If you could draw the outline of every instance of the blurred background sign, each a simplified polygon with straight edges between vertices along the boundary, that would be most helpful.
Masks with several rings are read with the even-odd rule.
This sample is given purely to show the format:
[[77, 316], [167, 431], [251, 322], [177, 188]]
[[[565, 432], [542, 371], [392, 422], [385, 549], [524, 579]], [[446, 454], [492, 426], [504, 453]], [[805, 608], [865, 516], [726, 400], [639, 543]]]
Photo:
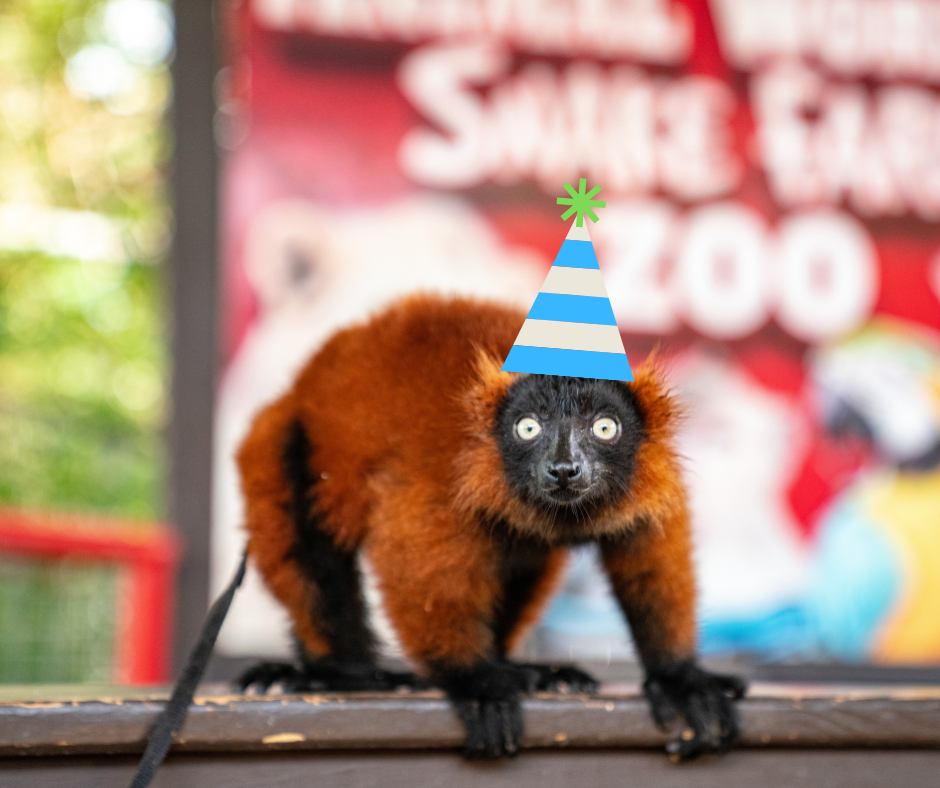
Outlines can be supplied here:
[[[940, 3], [924, 0], [244, 0], [226, 5], [227, 66], [218, 80], [217, 142], [226, 150], [222, 193], [225, 368], [217, 405], [212, 586], [218, 591], [233, 570], [241, 544], [240, 503], [231, 455], [256, 410], [283, 390], [300, 364], [335, 328], [363, 317], [400, 293], [420, 289], [476, 294], [529, 305], [567, 229], [554, 203], [565, 182], [583, 176], [602, 185], [607, 207], [591, 231], [632, 365], [659, 344], [690, 413], [681, 441], [694, 508], [705, 651], [781, 659], [930, 663], [940, 656], [940, 429], [940, 225]], [[590, 554], [580, 553], [534, 644], [543, 656], [628, 657], [628, 637]], [[222, 634], [228, 654], [280, 653], [289, 647], [286, 620], [253, 577]]]

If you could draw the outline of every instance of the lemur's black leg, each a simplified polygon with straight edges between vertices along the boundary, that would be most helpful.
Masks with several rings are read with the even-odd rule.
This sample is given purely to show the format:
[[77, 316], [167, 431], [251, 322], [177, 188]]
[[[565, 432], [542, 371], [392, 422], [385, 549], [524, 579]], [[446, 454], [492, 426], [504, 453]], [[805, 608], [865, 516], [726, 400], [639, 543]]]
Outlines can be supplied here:
[[544, 690], [592, 691], [598, 685], [593, 678], [574, 667], [520, 663], [509, 660], [507, 654], [527, 615], [547, 595], [550, 576], [560, 570], [562, 555], [554, 554], [540, 543], [511, 540], [504, 544], [499, 569], [502, 590], [491, 621], [495, 651], [491, 659], [469, 667], [451, 668], [441, 665], [431, 665], [431, 672], [436, 682], [446, 690], [467, 732], [463, 754], [470, 759], [489, 759], [516, 755], [524, 733], [521, 697], [523, 693]]
[[[505, 659], [508, 645], [527, 606], [537, 601], [537, 594], [545, 592], [538, 587], [548, 571], [552, 571], [552, 553], [547, 549], [531, 543], [520, 545], [511, 542], [506, 548], [502, 563], [504, 590], [501, 604], [494, 622], [494, 636], [500, 650], [500, 658]], [[526, 673], [528, 691], [595, 692], [600, 684], [589, 674], [572, 665], [560, 664], [526, 663], [513, 662], [520, 670]]]
[[690, 528], [685, 508], [678, 508], [675, 517], [658, 526], [641, 522], [628, 537], [602, 542], [602, 556], [616, 596], [630, 626], [638, 653], [646, 671], [644, 689], [655, 722], [662, 727], [680, 719], [686, 724], [680, 736], [668, 745], [669, 752], [678, 759], [687, 759], [711, 751], [725, 752], [739, 735], [738, 714], [734, 704], [746, 693], [746, 682], [736, 677], [710, 673], [697, 664], [695, 649], [695, 598], [694, 573], [691, 565]]
[[282, 457], [285, 472], [291, 484], [290, 514], [295, 525], [295, 543], [286, 559], [296, 563], [309, 588], [311, 620], [316, 630], [329, 647], [328, 655], [312, 655], [298, 642], [298, 663], [265, 662], [253, 667], [241, 676], [236, 683], [243, 690], [250, 688], [263, 691], [278, 684], [286, 691], [380, 691], [421, 684], [412, 673], [394, 672], [379, 668], [376, 663], [374, 637], [367, 623], [367, 614], [362, 592], [362, 580], [355, 552], [341, 549], [323, 528], [314, 510], [315, 481], [309, 467], [310, 443], [301, 425], [296, 422], [289, 432]]

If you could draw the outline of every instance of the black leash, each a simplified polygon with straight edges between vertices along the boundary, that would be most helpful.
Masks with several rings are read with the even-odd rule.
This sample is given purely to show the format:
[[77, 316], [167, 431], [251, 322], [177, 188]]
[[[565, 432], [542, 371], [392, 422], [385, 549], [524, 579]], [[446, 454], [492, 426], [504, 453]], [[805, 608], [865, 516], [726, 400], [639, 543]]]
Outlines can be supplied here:
[[129, 788], [147, 788], [166, 756], [185, 720], [199, 682], [203, 675], [222, 625], [226, 617], [236, 590], [241, 584], [245, 574], [247, 562], [247, 551], [244, 555], [234, 577], [222, 595], [215, 601], [208, 614], [198, 641], [190, 653], [186, 666], [179, 679], [168, 702], [150, 732], [147, 747], [139, 763], [137, 772]]

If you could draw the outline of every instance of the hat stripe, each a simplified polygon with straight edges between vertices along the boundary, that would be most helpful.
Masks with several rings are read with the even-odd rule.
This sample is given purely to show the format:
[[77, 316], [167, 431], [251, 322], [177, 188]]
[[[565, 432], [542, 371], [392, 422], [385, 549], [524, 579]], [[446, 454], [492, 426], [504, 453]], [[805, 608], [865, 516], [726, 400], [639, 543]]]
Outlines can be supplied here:
[[533, 319], [616, 326], [617, 324], [609, 299], [605, 297], [601, 297], [548, 293], [541, 292], [537, 297], [528, 314], [528, 319]]
[[574, 220], [503, 366], [504, 371], [623, 381], [632, 381], [633, 377], [588, 229], [588, 220], [579, 228]]
[[587, 269], [556, 267], [551, 267], [541, 289], [541, 293], [553, 293], [597, 297], [607, 299], [608, 295], [599, 269]]
[[570, 240], [565, 239], [552, 266], [589, 269], [600, 269], [593, 246], [590, 241]]
[[617, 325], [602, 325], [546, 320], [526, 319], [515, 341], [517, 345], [562, 349], [591, 351], [624, 354], [623, 344]]
[[515, 345], [511, 350], [503, 367], [505, 371], [624, 381], [633, 381], [633, 376], [626, 356], [623, 352], [613, 353], [595, 352]]

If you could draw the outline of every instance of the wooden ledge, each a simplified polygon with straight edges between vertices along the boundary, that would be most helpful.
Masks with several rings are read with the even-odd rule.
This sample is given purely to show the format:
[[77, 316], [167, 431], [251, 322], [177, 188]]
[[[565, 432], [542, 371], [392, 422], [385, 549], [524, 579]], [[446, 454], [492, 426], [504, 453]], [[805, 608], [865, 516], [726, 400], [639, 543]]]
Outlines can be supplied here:
[[[286, 750], [425, 750], [458, 748], [463, 733], [445, 698], [438, 692], [406, 693], [242, 696], [205, 694], [196, 700], [174, 751], [197, 753], [228, 752], [272, 752]], [[897, 748], [940, 749], [940, 687], [817, 687], [805, 685], [756, 684], [741, 703], [742, 731], [741, 748]], [[54, 700], [0, 701], [0, 757], [135, 753], [143, 750], [145, 736], [162, 707], [166, 694], [140, 697], [69, 698], [61, 694]], [[635, 686], [608, 686], [596, 696], [541, 694], [525, 699], [526, 748], [616, 749], [660, 749], [668, 738], [651, 723], [646, 703]]]

